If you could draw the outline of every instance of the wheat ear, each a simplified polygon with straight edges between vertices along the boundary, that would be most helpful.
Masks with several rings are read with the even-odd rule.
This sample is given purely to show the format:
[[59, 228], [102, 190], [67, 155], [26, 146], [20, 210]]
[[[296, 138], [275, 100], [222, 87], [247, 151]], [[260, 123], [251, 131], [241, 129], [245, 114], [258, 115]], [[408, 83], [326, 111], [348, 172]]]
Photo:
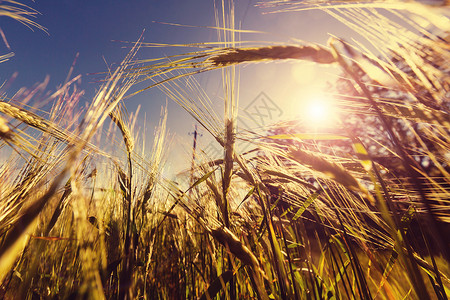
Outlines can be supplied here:
[[128, 153], [131, 154], [134, 148], [134, 140], [128, 127], [121, 116], [120, 111], [118, 114], [116, 111], [112, 111], [109, 115], [111, 119], [116, 125], [119, 129], [121, 131], [126, 148]]
[[40, 129], [46, 132], [48, 131], [50, 126], [45, 120], [34, 114], [23, 109], [17, 107], [9, 103], [4, 102], [0, 101], [0, 112], [4, 113], [4, 114], [9, 116], [38, 129]]
[[312, 61], [317, 63], [328, 64], [335, 62], [334, 58], [330, 51], [321, 46], [315, 45], [309, 46], [273, 46], [249, 48], [232, 48], [226, 49], [224, 53], [219, 54], [212, 57], [208, 58], [207, 62], [209, 62], [215, 66], [226, 66], [246, 62], [259, 62], [272, 60], [295, 59]]

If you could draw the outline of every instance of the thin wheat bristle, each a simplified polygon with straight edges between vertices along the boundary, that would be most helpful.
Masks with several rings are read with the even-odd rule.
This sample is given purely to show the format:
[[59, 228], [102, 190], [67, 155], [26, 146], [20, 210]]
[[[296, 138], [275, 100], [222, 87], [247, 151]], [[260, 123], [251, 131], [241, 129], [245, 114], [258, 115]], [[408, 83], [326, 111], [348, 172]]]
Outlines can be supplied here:
[[254, 48], [240, 48], [228, 49], [225, 53], [214, 56], [207, 60], [215, 66], [226, 66], [246, 62], [257, 62], [273, 60], [292, 59], [296, 59], [312, 61], [317, 63], [326, 64], [330, 64], [335, 61], [331, 53], [326, 48], [316, 45], [310, 46], [274, 46]]

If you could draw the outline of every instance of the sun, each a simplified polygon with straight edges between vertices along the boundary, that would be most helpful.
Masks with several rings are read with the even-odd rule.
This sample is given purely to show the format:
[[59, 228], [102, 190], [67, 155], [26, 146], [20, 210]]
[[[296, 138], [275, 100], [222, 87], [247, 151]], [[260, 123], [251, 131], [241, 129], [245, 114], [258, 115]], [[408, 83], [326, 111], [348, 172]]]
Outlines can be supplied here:
[[309, 118], [315, 121], [325, 121], [328, 115], [328, 107], [325, 102], [324, 103], [323, 99], [318, 98], [320, 99], [315, 99], [311, 101], [308, 106], [308, 109], [306, 113], [308, 114]]
[[302, 101], [301, 110], [301, 118], [308, 124], [315, 127], [326, 127], [336, 123], [337, 111], [334, 105], [332, 97], [319, 93], [315, 93], [307, 97]]

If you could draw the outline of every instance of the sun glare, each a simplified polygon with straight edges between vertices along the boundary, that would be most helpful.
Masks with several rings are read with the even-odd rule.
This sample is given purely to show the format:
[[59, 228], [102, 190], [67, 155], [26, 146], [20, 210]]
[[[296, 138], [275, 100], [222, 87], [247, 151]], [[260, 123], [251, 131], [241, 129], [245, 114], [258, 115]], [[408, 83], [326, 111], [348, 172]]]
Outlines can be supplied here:
[[315, 127], [324, 127], [332, 125], [336, 120], [336, 109], [333, 104], [332, 98], [325, 95], [317, 94], [316, 95], [312, 95], [305, 99], [301, 108], [301, 117], [306, 123], [311, 125]]
[[308, 113], [310, 118], [317, 121], [322, 121], [326, 119], [328, 112], [328, 108], [324, 102], [321, 99], [317, 100], [317, 98], [315, 102], [311, 101], [308, 108], [309, 108], [307, 112]]

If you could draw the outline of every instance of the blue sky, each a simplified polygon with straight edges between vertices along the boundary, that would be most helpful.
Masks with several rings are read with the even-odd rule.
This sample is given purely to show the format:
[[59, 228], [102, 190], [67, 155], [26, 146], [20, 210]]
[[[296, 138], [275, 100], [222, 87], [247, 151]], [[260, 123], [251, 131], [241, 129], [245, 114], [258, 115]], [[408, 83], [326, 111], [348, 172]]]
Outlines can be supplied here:
[[[198, 26], [215, 26], [213, 1], [203, 0], [178, 1], [172, 0], [159, 1], [147, 0], [93, 0], [87, 1], [65, 0], [36, 0], [35, 2], [23, 0], [24, 3], [40, 12], [34, 20], [48, 29], [48, 34], [38, 30], [33, 31], [19, 23], [4, 17], [0, 17], [0, 24], [15, 55], [11, 60], [0, 65], [0, 81], [5, 82], [14, 72], [18, 72], [18, 77], [6, 92], [10, 97], [22, 86], [30, 87], [35, 83], [43, 81], [47, 74], [51, 78], [48, 88], [54, 90], [56, 86], [63, 82], [78, 51], [80, 53], [72, 75], [82, 74], [82, 88], [86, 90], [85, 102], [90, 102], [98, 85], [95, 81], [99, 77], [89, 74], [107, 71], [105, 60], [108, 64], [119, 63], [128, 51], [120, 41], [136, 41], [145, 28], [144, 42], [183, 43], [217, 41], [217, 34], [213, 29], [180, 27], [161, 24], [153, 21], [170, 22]], [[321, 11], [315, 11], [275, 14], [265, 14], [266, 10], [256, 7], [254, 0], [236, 1], [236, 20], [242, 28], [263, 31], [268, 34], [244, 34], [242, 40], [267, 41], [276, 41], [282, 43], [292, 43], [294, 38], [312, 42], [326, 43], [330, 32], [339, 36], [348, 35], [348, 29]], [[324, 78], [327, 71], [306, 65], [295, 66], [291, 63], [266, 64], [242, 67], [241, 72], [241, 103], [243, 107], [252, 102], [262, 91], [284, 111], [283, 117], [295, 117], [296, 97], [304, 97], [315, 83]], [[148, 132], [153, 132], [153, 128], [158, 122], [161, 105], [165, 105], [167, 98], [156, 90], [145, 92], [127, 101], [127, 108], [131, 112], [141, 105], [141, 122], [146, 116]], [[169, 129], [175, 136], [176, 144], [190, 144], [191, 137], [187, 133], [192, 130], [194, 122], [187, 114], [175, 104], [169, 101]], [[218, 101], [218, 114], [221, 115], [219, 96], [222, 83], [218, 74], [203, 74], [197, 79], [213, 101]], [[144, 48], [138, 53], [137, 58], [153, 58], [190, 49]], [[306, 74], [307, 80], [296, 81], [292, 75], [299, 70]], [[200, 146], [206, 147], [210, 140], [205, 135], [200, 142]], [[0, 55], [9, 52], [4, 44], [0, 42]]]
[[[29, 85], [43, 79], [48, 73], [51, 77], [53, 85], [59, 84], [60, 78], [64, 79], [71, 64], [78, 51], [80, 56], [74, 73], [86, 75], [88, 73], [100, 72], [106, 69], [103, 56], [108, 63], [120, 62], [128, 50], [121, 48], [121, 44], [112, 40], [134, 41], [139, 37], [143, 29], [146, 29], [145, 40], [169, 42], [177, 42], [181, 39], [187, 39], [186, 33], [170, 26], [161, 26], [151, 21], [162, 21], [196, 23], [200, 25], [207, 24], [211, 25], [214, 20], [212, 14], [199, 14], [196, 10], [201, 6], [207, 11], [212, 11], [212, 2], [206, 1], [178, 1], [114, 0], [108, 1], [38, 0], [34, 3], [30, 1], [23, 2], [41, 12], [34, 20], [43, 26], [47, 28], [49, 34], [37, 30], [31, 31], [26, 27], [8, 18], [0, 18], [0, 25], [5, 33], [12, 49], [15, 53], [15, 58], [1, 66], [1, 75], [2, 79], [13, 72], [18, 70], [20, 76], [17, 83]], [[0, 48], [3, 54], [7, 50], [3, 43]], [[195, 19], [191, 17], [193, 13], [197, 14]]]

